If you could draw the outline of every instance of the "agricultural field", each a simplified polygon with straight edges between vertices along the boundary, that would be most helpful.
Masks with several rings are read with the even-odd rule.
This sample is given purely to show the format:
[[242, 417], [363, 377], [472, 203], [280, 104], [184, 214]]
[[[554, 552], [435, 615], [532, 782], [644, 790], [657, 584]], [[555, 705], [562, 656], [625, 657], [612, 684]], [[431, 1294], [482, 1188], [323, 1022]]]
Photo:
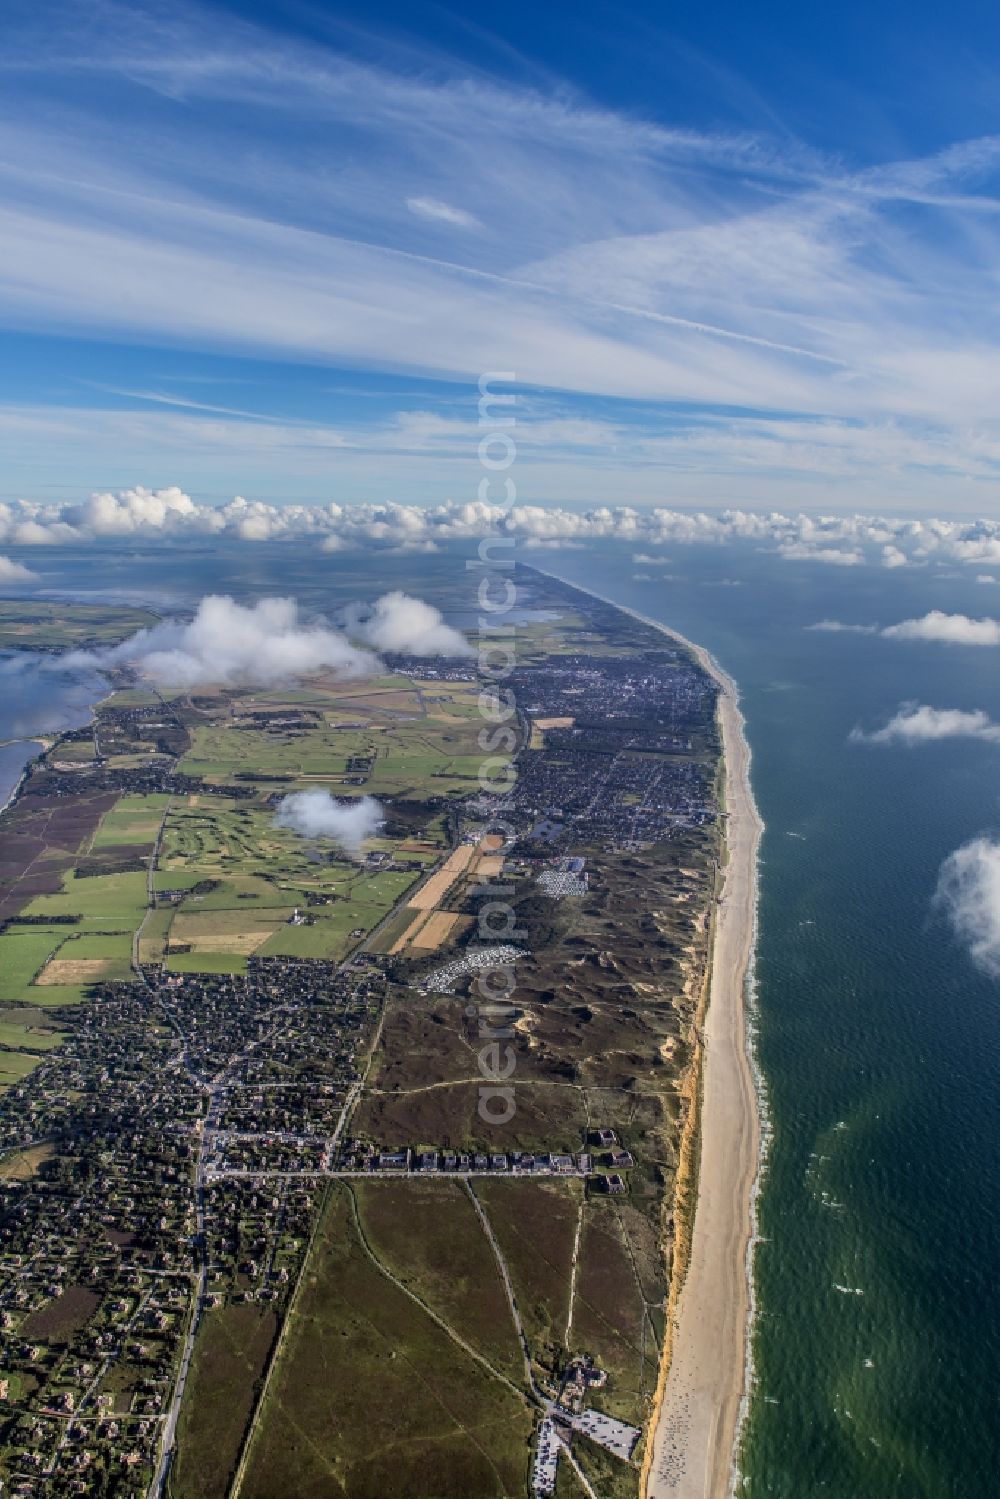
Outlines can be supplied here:
[[23, 992], [71, 933], [72, 928], [63, 925], [53, 926], [30, 925], [21, 927], [12, 926], [0, 934], [0, 981], [3, 991], [0, 997], [5, 1000], [19, 1000]]
[[165, 953], [168, 936], [175, 912], [170, 906], [148, 912], [142, 927], [138, 947], [138, 956], [140, 964], [156, 965], [162, 963]]
[[24, 914], [33, 917], [79, 917], [78, 929], [82, 932], [104, 923], [132, 921], [144, 912], [147, 902], [145, 874], [138, 872], [126, 872], [87, 878], [67, 874], [63, 878], [61, 891], [37, 897], [25, 909]]
[[113, 809], [104, 816], [94, 836], [91, 846], [93, 850], [131, 845], [150, 849], [155, 842], [161, 819], [170, 799], [166, 795], [153, 794], [149, 795], [123, 795]]
[[[19, 803], [7, 820], [5, 842], [15, 874], [8, 887], [10, 899], [6, 928], [0, 932], [0, 1001], [56, 1007], [80, 1002], [94, 981], [130, 979], [132, 936], [147, 910], [146, 877], [141, 868], [128, 868], [126, 862], [150, 853], [166, 798], [105, 795], [80, 799], [76, 817], [66, 818], [60, 805], [39, 797], [28, 810], [43, 815], [23, 822], [24, 805]], [[114, 872], [92, 873], [103, 868]]]
[[60, 893], [38, 897], [25, 908], [25, 916], [73, 918], [60, 928], [64, 939], [35, 977], [30, 989], [14, 997], [32, 1000], [45, 989], [86, 985], [101, 980], [129, 980], [132, 937], [145, 913], [147, 901], [145, 875], [136, 871], [83, 878], [70, 872], [64, 875]]
[[[67, 924], [0, 933], [0, 970], [8, 977], [1, 998], [42, 1003], [68, 1002], [95, 981], [129, 979], [133, 934], [141, 922], [139, 959], [181, 972], [241, 973], [252, 953], [339, 960], [386, 917], [428, 866], [435, 864], [446, 841], [443, 817], [400, 797], [411, 810], [390, 836], [379, 836], [368, 845], [395, 861], [389, 869], [370, 869], [275, 824], [275, 798], [297, 786], [330, 785], [368, 775], [362, 791], [426, 795], [432, 781], [464, 780], [475, 751], [476, 707], [470, 683], [424, 695], [422, 684], [386, 677], [345, 686], [322, 682], [291, 691], [244, 695], [208, 690], [180, 712], [188, 728], [180, 771], [253, 796], [130, 794], [94, 799], [91, 816], [67, 823], [58, 802], [40, 832], [26, 826], [21, 867], [12, 869], [11, 900], [24, 888], [17, 909], [34, 919], [49, 917]], [[148, 912], [144, 869], [163, 826], [155, 874], [156, 908]], [[116, 711], [142, 705], [142, 689], [116, 693], [109, 704]], [[118, 720], [101, 739], [129, 741]], [[91, 756], [90, 741], [67, 745]]]
[[474, 789], [482, 757], [477, 738], [480, 726], [475, 683], [412, 683], [406, 678], [389, 678], [352, 684], [321, 685], [298, 693], [261, 694], [219, 702], [217, 711], [204, 722], [193, 725], [191, 748], [180, 763], [182, 771], [220, 785], [273, 778], [282, 789], [303, 789], [313, 784], [334, 788], [360, 784], [369, 794], [397, 797], [439, 795]]
[[2, 815], [2, 837], [0, 841], [0, 920], [16, 916], [34, 896], [60, 891], [64, 875], [72, 871], [89, 846], [101, 818], [117, 802], [118, 794], [113, 791], [90, 791], [69, 797], [49, 794], [22, 795], [13, 807]]
[[[74, 969], [73, 960], [100, 961], [100, 971], [94, 970], [96, 976], [129, 977], [129, 958], [131, 942], [131, 927], [124, 924], [120, 930], [89, 933], [83, 924], [74, 924], [10, 926], [0, 934], [0, 1001], [50, 1007], [75, 1003], [83, 997], [80, 985], [88, 981], [87, 969]], [[102, 928], [110, 924], [101, 919]]]
[[[311, 845], [293, 831], [275, 826], [273, 809], [254, 801], [229, 801], [220, 797], [197, 796], [172, 806], [167, 817], [155, 881], [157, 892], [189, 891], [178, 900], [171, 919], [160, 905], [142, 934], [152, 950], [165, 951], [167, 966], [178, 971], [198, 971], [197, 957], [205, 957], [205, 971], [242, 972], [250, 953], [340, 959], [360, 939], [381, 921], [436, 856], [433, 848], [405, 854], [406, 869], [370, 869], [331, 851], [329, 844]], [[377, 839], [372, 848], [394, 852], [392, 841]]]
[[459, 906], [464, 897], [478, 882], [495, 878], [502, 870], [503, 858], [494, 852], [500, 841], [495, 837], [487, 837], [478, 843], [464, 843], [447, 856], [443, 864], [420, 886], [392, 926], [380, 948], [391, 956], [407, 953], [413, 958], [425, 955], [456, 939], [473, 925], [473, 919], [457, 909], [439, 909], [445, 900]]
[[105, 646], [115, 644], [140, 630], [156, 623], [156, 616], [144, 610], [103, 605], [31, 600], [0, 600], [0, 650], [50, 650]]
[[59, 1045], [64, 1038], [64, 1033], [54, 1025], [44, 1011], [25, 1006], [18, 1006], [0, 1010], [0, 1047], [35, 1052], [43, 1052]]

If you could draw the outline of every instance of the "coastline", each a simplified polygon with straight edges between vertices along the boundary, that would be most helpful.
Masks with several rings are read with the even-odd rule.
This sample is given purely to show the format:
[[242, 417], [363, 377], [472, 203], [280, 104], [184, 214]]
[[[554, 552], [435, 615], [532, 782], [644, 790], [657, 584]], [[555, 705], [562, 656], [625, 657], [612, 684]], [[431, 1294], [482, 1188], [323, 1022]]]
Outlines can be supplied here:
[[681, 1269], [682, 1284], [671, 1284], [667, 1330], [643, 1467], [642, 1499], [730, 1499], [736, 1479], [737, 1445], [748, 1400], [751, 1380], [750, 1345], [753, 1304], [752, 1261], [763, 1139], [759, 1083], [751, 1052], [748, 998], [757, 932], [758, 852], [763, 827], [749, 781], [750, 756], [736, 684], [706, 650], [670, 627], [553, 573], [547, 575], [637, 619], [683, 645], [720, 687], [718, 709], [724, 763], [727, 861], [715, 921], [697, 1125], [697, 1196], [689, 1260]]
[[32, 736], [22, 739], [11, 739], [3, 741], [0, 749], [25, 747], [24, 759], [16, 778], [8, 788], [0, 785], [0, 814], [9, 810], [16, 802], [22, 787], [28, 775], [31, 766], [50, 746], [54, 741], [41, 736]]

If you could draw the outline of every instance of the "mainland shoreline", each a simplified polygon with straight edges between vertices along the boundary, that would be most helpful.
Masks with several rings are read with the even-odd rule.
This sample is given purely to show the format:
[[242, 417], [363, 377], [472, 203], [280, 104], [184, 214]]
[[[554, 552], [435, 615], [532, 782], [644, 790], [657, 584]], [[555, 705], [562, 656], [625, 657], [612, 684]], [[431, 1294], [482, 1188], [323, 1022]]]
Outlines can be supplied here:
[[567, 579], [547, 575], [630, 615], [685, 646], [717, 684], [725, 784], [726, 852], [722, 892], [716, 909], [700, 1085], [697, 1192], [690, 1256], [680, 1286], [672, 1285], [668, 1321], [643, 1474], [643, 1499], [730, 1499], [736, 1480], [737, 1445], [749, 1395], [751, 1318], [753, 1309], [752, 1253], [756, 1229], [756, 1197], [763, 1157], [763, 1133], [757, 1077], [752, 1057], [747, 995], [756, 944], [759, 846], [763, 827], [749, 782], [750, 754], [736, 683], [704, 648], [667, 626]]

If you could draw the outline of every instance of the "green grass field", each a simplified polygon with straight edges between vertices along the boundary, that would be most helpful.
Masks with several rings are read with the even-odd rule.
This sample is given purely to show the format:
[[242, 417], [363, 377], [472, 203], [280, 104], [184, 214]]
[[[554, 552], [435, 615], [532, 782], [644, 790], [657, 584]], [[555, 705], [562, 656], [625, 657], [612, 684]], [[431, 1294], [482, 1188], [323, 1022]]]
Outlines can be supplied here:
[[[361, 795], [362, 788], [338, 786], [354, 754], [372, 759], [373, 772], [363, 792], [415, 799], [471, 786], [481, 758], [475, 739], [479, 726], [473, 685], [419, 684], [389, 676], [372, 681], [246, 696], [209, 691], [197, 704], [206, 717], [191, 728], [192, 744], [180, 768], [193, 775], [246, 788], [260, 774], [254, 797], [125, 795], [105, 814], [92, 839], [91, 850], [151, 848], [164, 821], [153, 887], [158, 891], [188, 891], [181, 900], [148, 913], [146, 875], [140, 870], [80, 877], [68, 872], [58, 893], [35, 898], [25, 910], [32, 916], [77, 918], [71, 926], [0, 935], [0, 969], [9, 976], [1, 998], [69, 1003], [71, 988], [100, 980], [129, 979], [133, 934], [145, 917], [140, 958], [180, 972], [243, 972], [249, 953], [340, 959], [384, 918], [437, 856], [431, 849], [406, 850], [407, 871], [371, 870], [345, 857], [333, 844], [315, 843], [275, 824], [275, 809], [266, 803], [276, 790], [327, 784], [339, 795]], [[264, 709], [308, 710], [306, 731], [264, 730], [250, 716]], [[420, 840], [422, 827], [405, 817], [403, 841]], [[439, 847], [446, 841], [443, 821], [438, 815], [433, 840]], [[383, 835], [372, 846], [395, 852], [395, 843]], [[289, 924], [295, 908], [307, 915], [308, 922]], [[294, 774], [288, 783], [268, 780], [270, 774]], [[49, 961], [44, 977], [57, 983], [32, 984]]]
[[146, 878], [142, 872], [135, 871], [76, 879], [71, 871], [64, 877], [62, 893], [36, 897], [25, 909], [25, 914], [36, 916], [77, 915], [82, 918], [78, 928], [85, 930], [87, 926], [113, 917], [138, 922], [147, 905]]
[[9, 928], [0, 934], [0, 1000], [20, 999], [24, 990], [74, 928], [69, 926], [31, 926]]
[[190, 973], [241, 974], [246, 973], [247, 959], [245, 955], [206, 952], [171, 953], [165, 958], [164, 966], [169, 972]]
[[166, 942], [175, 912], [172, 906], [150, 912], [143, 927], [139, 945], [139, 961], [144, 964], [158, 963], [162, 960]]
[[351, 939], [350, 933], [355, 930], [370, 931], [386, 913], [387, 906], [343, 901], [331, 906], [310, 909], [310, 915], [315, 916], [315, 924], [296, 926], [284, 925], [277, 929], [260, 950], [263, 955], [340, 958], [358, 939]]
[[185, 772], [221, 784], [234, 783], [234, 777], [292, 773], [295, 787], [300, 789], [314, 783], [342, 787], [351, 757], [361, 755], [375, 762], [363, 789], [371, 794], [402, 796], [468, 790], [475, 781], [483, 758], [476, 739], [481, 726], [474, 684], [413, 683], [405, 678], [387, 677], [361, 683], [298, 693], [256, 694], [234, 706], [242, 713], [269, 707], [308, 708], [319, 718], [304, 728], [266, 730], [225, 720], [195, 725], [191, 745], [180, 766]]
[[95, 835], [92, 846], [95, 850], [110, 846], [131, 844], [140, 845], [150, 845], [154, 843], [163, 812], [169, 800], [168, 796], [155, 794], [146, 796], [125, 795], [103, 818]]
[[24, 989], [15, 999], [25, 1005], [47, 1009], [52, 1009], [79, 1004], [91, 997], [91, 986], [87, 984], [54, 984], [41, 986], [33, 985]]
[[0, 1092], [18, 1083], [38, 1065], [40, 1058], [17, 1050], [0, 1049]]
[[43, 1052], [59, 1045], [65, 1038], [65, 1033], [47, 1028], [41, 1029], [35, 1024], [1, 1021], [0, 1026], [0, 1049], [23, 1050]]
[[[52, 997], [54, 989], [87, 983], [98, 979], [127, 980], [130, 976], [131, 938], [146, 912], [146, 879], [142, 872], [132, 872], [77, 878], [70, 872], [64, 876], [62, 893], [37, 897], [26, 908], [26, 914], [46, 916], [69, 915], [80, 917], [78, 921], [52, 930], [60, 932], [62, 940], [50, 964], [31, 987], [5, 996], [48, 1004], [59, 1003], [60, 999]], [[64, 968], [63, 964], [80, 963], [94, 964], [103, 959], [105, 964], [100, 970], [80, 971]], [[57, 978], [54, 985], [36, 981], [53, 975]], [[68, 992], [61, 1000], [72, 1002]]]
[[[167, 954], [167, 967], [179, 971], [244, 971], [247, 950], [270, 956], [340, 959], [356, 943], [352, 931], [369, 932], [402, 897], [436, 855], [430, 851], [404, 855], [417, 868], [409, 871], [368, 870], [325, 846], [318, 852], [292, 830], [276, 827], [273, 808], [200, 796], [196, 805], [176, 803], [166, 819], [156, 890], [187, 889], [193, 892], [178, 903], [171, 918], [161, 909], [147, 926], [150, 953], [169, 931], [170, 944], [192, 943], [195, 952]], [[249, 949], [239, 944], [240, 935], [258, 933], [260, 938]], [[310, 918], [308, 924], [288, 924], [295, 908]], [[383, 837], [376, 845], [391, 850], [395, 846]], [[210, 882], [210, 888], [197, 892], [192, 887]], [[309, 903], [319, 895], [324, 903]]]

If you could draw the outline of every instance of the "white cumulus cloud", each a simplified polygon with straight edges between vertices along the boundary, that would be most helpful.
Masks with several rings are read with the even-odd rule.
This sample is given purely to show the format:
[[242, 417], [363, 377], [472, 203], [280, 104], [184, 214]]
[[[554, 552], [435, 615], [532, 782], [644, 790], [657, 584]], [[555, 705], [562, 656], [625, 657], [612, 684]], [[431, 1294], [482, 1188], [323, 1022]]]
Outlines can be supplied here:
[[881, 633], [888, 638], [904, 640], [917, 640], [981, 646], [1000, 646], [1000, 621], [990, 618], [975, 619], [962, 614], [948, 614], [939, 610], [932, 610], [922, 617], [905, 620], [895, 625], [885, 627]]
[[851, 741], [878, 744], [902, 743], [910, 745], [953, 738], [972, 738], [1000, 744], [1000, 725], [991, 720], [983, 710], [938, 709], [927, 705], [910, 703], [904, 705], [882, 728], [869, 732], [856, 727], [850, 735]]
[[1000, 979], [1000, 841], [988, 836], [980, 836], [961, 846], [945, 860], [941, 868], [934, 900], [937, 907], [947, 915], [956, 934], [966, 945], [974, 962], [991, 977]]
[[949, 614], [939, 610], [933, 610], [921, 617], [904, 620], [896, 624], [883, 627], [873, 624], [865, 624], [826, 619], [803, 627], [807, 630], [834, 633], [879, 634], [888, 639], [982, 646], [1000, 646], [1000, 621], [988, 617], [977, 619], [961, 614]]
[[318, 789], [292, 793], [282, 799], [275, 817], [276, 825], [291, 829], [307, 839], [332, 839], [353, 856], [359, 853], [365, 840], [373, 836], [384, 819], [382, 805], [370, 796], [347, 800], [337, 800], [327, 791]]
[[23, 582], [35, 580], [38, 575], [22, 564], [4, 555], [0, 555], [0, 582]]
[[75, 653], [66, 659], [69, 664], [132, 664], [145, 676], [167, 685], [189, 687], [211, 683], [225, 685], [279, 685], [320, 670], [330, 670], [346, 676], [363, 674], [376, 666], [375, 658], [326, 626], [300, 623], [296, 601], [289, 598], [268, 598], [246, 607], [223, 594], [203, 597], [193, 619], [187, 623], [167, 622], [140, 632], [113, 649], [92, 656]]
[[[557, 504], [499, 506], [481, 502], [319, 504], [273, 503], [237, 495], [222, 506], [198, 502], [175, 485], [156, 490], [139, 486], [115, 493], [97, 492], [82, 502], [0, 501], [0, 543], [6, 547], [108, 542], [140, 537], [151, 543], [219, 536], [252, 544], [305, 540], [332, 554], [351, 550], [430, 551], [493, 533], [517, 537], [526, 548], [568, 547], [608, 542], [630, 547], [634, 563], [646, 567], [667, 565], [666, 550], [688, 545], [748, 544], [793, 561], [809, 561], [847, 568], [865, 563], [890, 568], [946, 563], [981, 569], [1000, 564], [1000, 518], [960, 521], [933, 517], [910, 518], [869, 514], [831, 515], [729, 508], [713, 512], [600, 504], [572, 511]], [[467, 455], [475, 444], [468, 424], [417, 411], [399, 419], [371, 451], [394, 452], [413, 443], [437, 457]], [[525, 449], [556, 440], [543, 423], [524, 422]], [[319, 448], [348, 442], [344, 436], [311, 434]], [[258, 429], [245, 422], [239, 427], [243, 442]], [[289, 429], [282, 441], [290, 442], [299, 429]]]
[[377, 599], [368, 618], [354, 617], [350, 633], [378, 650], [428, 656], [467, 656], [473, 654], [472, 648], [462, 634], [444, 621], [440, 610], [424, 601], [397, 590], [388, 593]]

